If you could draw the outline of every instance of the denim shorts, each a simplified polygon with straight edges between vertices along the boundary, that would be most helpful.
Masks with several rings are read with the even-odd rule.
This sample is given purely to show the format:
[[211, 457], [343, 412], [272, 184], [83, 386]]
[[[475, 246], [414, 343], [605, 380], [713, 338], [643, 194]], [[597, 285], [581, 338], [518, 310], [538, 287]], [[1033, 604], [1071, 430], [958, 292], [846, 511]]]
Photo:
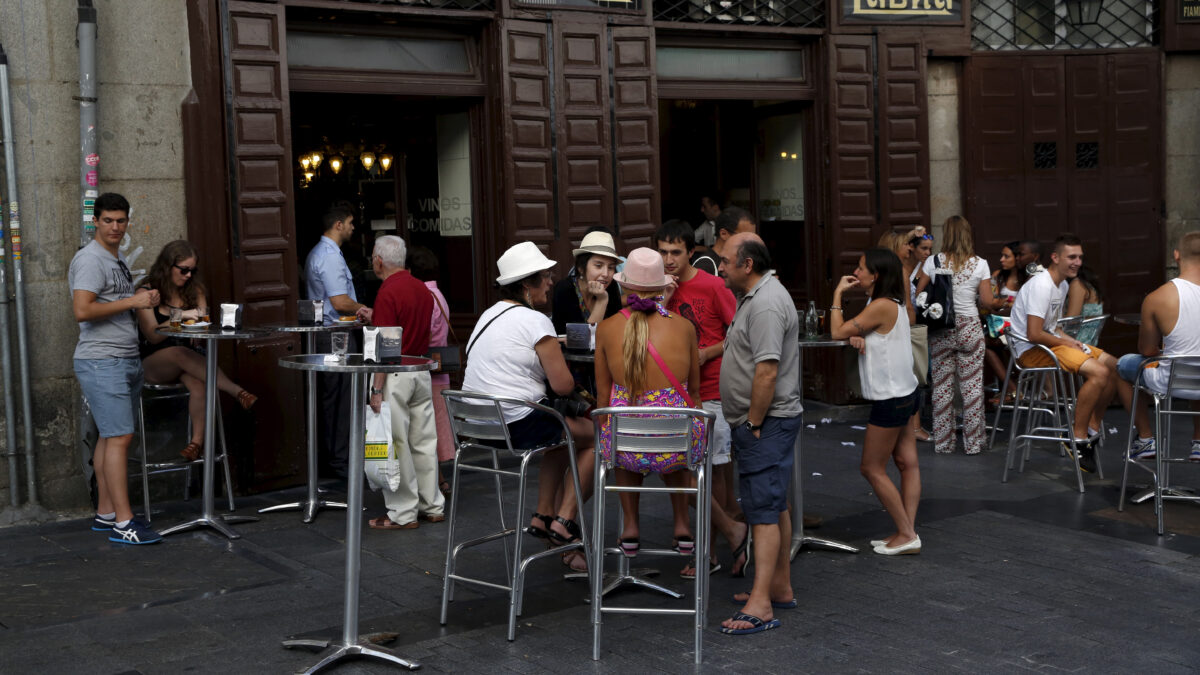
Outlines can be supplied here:
[[916, 390], [908, 395], [873, 402], [870, 413], [868, 424], [884, 428], [892, 428], [901, 427], [907, 424], [912, 416], [918, 411], [919, 401]]
[[1140, 354], [1126, 354], [1119, 358], [1117, 364], [1117, 371], [1120, 377], [1129, 382], [1133, 383], [1139, 375], [1141, 363], [1146, 357]]
[[702, 406], [704, 410], [715, 414], [715, 419], [710, 423], [712, 464], [716, 466], [729, 463], [731, 459], [731, 437], [730, 428], [724, 418], [722, 406], [719, 400], [702, 401]]
[[143, 383], [143, 370], [140, 358], [110, 358], [106, 359], [74, 359], [74, 370], [84, 396], [90, 408], [101, 438], [110, 438], [133, 434]]
[[743, 424], [732, 428], [732, 444], [738, 462], [740, 502], [748, 524], [776, 524], [779, 520], [779, 514], [788, 508], [787, 497], [794, 457], [795, 440], [802, 424], [802, 415], [790, 418], [766, 417], [758, 439]]

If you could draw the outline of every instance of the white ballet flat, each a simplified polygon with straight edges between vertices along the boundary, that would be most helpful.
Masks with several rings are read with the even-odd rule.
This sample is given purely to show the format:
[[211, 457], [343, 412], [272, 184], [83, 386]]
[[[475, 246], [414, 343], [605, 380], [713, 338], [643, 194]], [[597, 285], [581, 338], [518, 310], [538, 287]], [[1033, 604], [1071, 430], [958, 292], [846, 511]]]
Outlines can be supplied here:
[[878, 554], [891, 556], [900, 555], [912, 555], [919, 554], [921, 550], [921, 541], [918, 536], [912, 540], [899, 546], [891, 547], [884, 545], [874, 547], [874, 552]]

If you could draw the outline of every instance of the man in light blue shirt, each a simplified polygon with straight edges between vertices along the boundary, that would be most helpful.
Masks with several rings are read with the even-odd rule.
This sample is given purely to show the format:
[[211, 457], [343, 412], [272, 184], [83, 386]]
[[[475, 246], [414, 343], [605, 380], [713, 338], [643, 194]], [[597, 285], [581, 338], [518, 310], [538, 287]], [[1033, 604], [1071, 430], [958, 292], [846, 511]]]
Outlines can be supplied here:
[[[334, 203], [323, 216], [324, 234], [307, 257], [304, 270], [306, 299], [324, 301], [324, 325], [334, 325], [340, 316], [355, 315], [369, 323], [372, 317], [372, 310], [357, 301], [351, 273], [340, 250], [342, 245], [349, 240], [354, 231], [353, 208], [345, 201]], [[318, 373], [320, 399], [323, 413], [319, 422], [319, 433], [323, 447], [323, 464], [329, 474], [337, 478], [346, 478], [348, 464], [350, 407], [352, 402], [349, 374]], [[317, 340], [317, 351], [328, 353], [330, 349], [329, 333], [320, 333]], [[351, 332], [351, 342], [356, 343], [356, 336]], [[357, 347], [352, 344], [350, 351], [357, 351]]]

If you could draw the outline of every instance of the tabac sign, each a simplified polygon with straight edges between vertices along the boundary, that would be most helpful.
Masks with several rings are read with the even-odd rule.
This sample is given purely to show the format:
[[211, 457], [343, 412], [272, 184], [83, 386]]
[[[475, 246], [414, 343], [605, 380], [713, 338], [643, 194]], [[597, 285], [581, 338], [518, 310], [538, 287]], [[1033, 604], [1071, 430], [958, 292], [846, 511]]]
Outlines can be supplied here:
[[841, 0], [843, 9], [842, 16], [843, 22], [871, 23], [919, 23], [926, 24], [930, 23], [963, 24], [962, 0]]

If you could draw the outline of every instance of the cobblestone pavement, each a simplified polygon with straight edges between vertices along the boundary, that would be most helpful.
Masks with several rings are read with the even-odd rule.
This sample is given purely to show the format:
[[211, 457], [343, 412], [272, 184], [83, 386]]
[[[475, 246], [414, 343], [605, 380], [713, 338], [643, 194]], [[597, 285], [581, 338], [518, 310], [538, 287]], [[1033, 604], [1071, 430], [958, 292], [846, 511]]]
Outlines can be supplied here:
[[[1200, 509], [1188, 504], [1167, 505], [1168, 536], [1156, 537], [1149, 503], [1116, 510], [1123, 433], [1103, 450], [1108, 479], [1088, 478], [1086, 495], [1077, 492], [1065, 461], [1048, 446], [1036, 448], [1026, 471], [1000, 483], [1004, 445], [980, 456], [935, 455], [928, 443], [920, 446], [924, 496], [917, 524], [925, 547], [920, 555], [900, 558], [806, 550], [792, 564], [800, 608], [777, 612], [784, 625], [776, 631], [744, 637], [721, 636], [715, 626], [737, 608], [729, 597], [751, 583], [719, 572], [713, 579], [702, 671], [782, 672], [1189, 672], [1200, 666]], [[13, 527], [0, 531], [0, 673], [230, 673], [302, 671], [318, 661], [314, 653], [282, 649], [284, 637], [340, 634], [345, 514], [324, 510], [310, 526], [295, 512], [268, 514], [256, 523], [236, 526], [243, 538], [231, 542], [206, 532], [175, 535], [159, 546], [131, 548], [110, 544], [81, 517], [48, 525]], [[501, 592], [459, 587], [446, 627], [438, 624], [446, 525], [422, 523], [418, 531], [363, 531], [361, 631], [398, 633], [390, 646], [431, 672], [692, 672], [692, 641], [687, 617], [605, 617], [603, 659], [593, 663], [586, 583], [563, 581], [557, 557], [533, 565], [515, 642], [505, 641], [506, 601]], [[860, 545], [889, 531], [889, 521], [857, 470], [862, 431], [852, 422], [819, 424], [805, 430], [806, 509], [826, 518], [818, 534]], [[476, 476], [462, 485], [463, 527], [474, 532], [495, 521], [490, 478]], [[681, 559], [639, 560], [663, 570], [662, 580], [689, 595], [676, 602], [637, 591], [622, 592], [615, 602], [639, 602], [666, 607], [687, 607], [692, 587], [677, 576]], [[666, 499], [643, 498], [643, 545], [670, 545], [671, 527]], [[500, 574], [499, 543], [464, 560], [463, 571]], [[161, 504], [153, 519], [159, 527], [180, 521], [199, 508], [196, 500]], [[240, 499], [239, 514], [293, 497], [300, 489]], [[390, 672], [385, 664], [362, 660], [342, 663], [335, 673]], [[382, 512], [379, 494], [367, 493], [364, 519]], [[1179, 467], [1176, 481], [1200, 483], [1200, 468]], [[1124, 428], [1124, 416], [1112, 412], [1109, 425]], [[719, 541], [721, 560], [728, 565], [728, 545]], [[607, 531], [615, 532], [615, 502]]]

